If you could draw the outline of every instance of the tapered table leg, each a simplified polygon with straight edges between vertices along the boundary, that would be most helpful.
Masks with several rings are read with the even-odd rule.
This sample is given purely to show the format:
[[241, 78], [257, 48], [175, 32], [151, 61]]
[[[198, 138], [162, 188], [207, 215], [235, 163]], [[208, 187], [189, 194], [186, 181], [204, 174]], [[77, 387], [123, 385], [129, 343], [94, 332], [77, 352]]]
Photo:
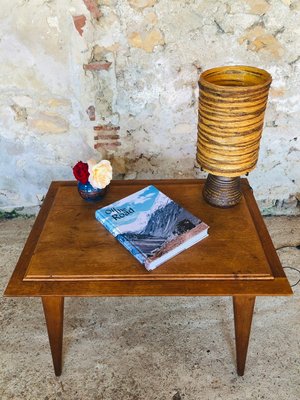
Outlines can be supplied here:
[[48, 297], [42, 297], [43, 306], [47, 327], [50, 345], [54, 367], [55, 373], [56, 376], [60, 376], [62, 371], [62, 352], [63, 330], [63, 321], [64, 301], [64, 297], [50, 296]]
[[237, 372], [239, 376], [243, 376], [244, 374], [246, 359], [251, 327], [253, 313], [255, 301], [255, 296], [234, 296], [233, 300], [235, 330], [236, 352], [237, 362]]

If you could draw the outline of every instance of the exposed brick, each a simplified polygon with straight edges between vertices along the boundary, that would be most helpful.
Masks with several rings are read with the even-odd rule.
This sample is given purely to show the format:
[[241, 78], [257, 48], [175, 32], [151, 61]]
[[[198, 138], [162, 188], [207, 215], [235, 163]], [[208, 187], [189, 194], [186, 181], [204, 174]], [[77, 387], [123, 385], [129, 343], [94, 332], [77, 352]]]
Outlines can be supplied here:
[[82, 36], [83, 32], [83, 28], [85, 25], [86, 21], [86, 17], [84, 15], [81, 15], [77, 16], [73, 16], [73, 21], [76, 29], [81, 36]]
[[119, 142], [115, 142], [117, 143], [96, 143], [94, 146], [95, 149], [101, 148], [114, 150], [119, 146], [122, 144]]
[[98, 139], [107, 140], [107, 139], [116, 140], [120, 138], [120, 136], [118, 135], [107, 135], [103, 134], [102, 136], [101, 134], [93, 137], [95, 138], [93, 139], [98, 140]]
[[107, 71], [110, 67], [112, 63], [110, 62], [92, 62], [88, 64], [84, 64], [83, 67], [84, 70], [94, 71], [105, 70]]
[[118, 141], [120, 139], [119, 135], [116, 133], [120, 128], [120, 127], [107, 124], [109, 125], [100, 125], [94, 126], [94, 130], [98, 133], [94, 136], [94, 140], [97, 141], [94, 146], [95, 149], [99, 149], [102, 148], [106, 150], [114, 150], [119, 146], [122, 144]]
[[102, 15], [102, 14], [98, 7], [97, 0], [83, 0], [87, 8], [91, 14], [92, 17], [98, 20]]
[[105, 125], [96, 125], [95, 127], [94, 125], [94, 130], [97, 131], [105, 130], [106, 131], [115, 131], [120, 129], [120, 127], [119, 126]]
[[92, 105], [88, 107], [86, 111], [87, 115], [88, 114], [90, 121], [95, 121], [95, 107]]

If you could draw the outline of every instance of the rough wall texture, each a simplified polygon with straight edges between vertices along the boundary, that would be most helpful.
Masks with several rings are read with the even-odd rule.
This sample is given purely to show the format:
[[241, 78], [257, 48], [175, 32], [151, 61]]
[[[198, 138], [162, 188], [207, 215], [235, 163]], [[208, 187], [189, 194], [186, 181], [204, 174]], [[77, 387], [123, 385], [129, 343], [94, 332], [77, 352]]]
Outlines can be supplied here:
[[40, 203], [52, 179], [72, 179], [71, 166], [80, 159], [107, 157], [112, 160], [116, 177], [132, 178], [177, 177], [203, 176], [195, 164], [197, 125], [198, 74], [204, 69], [227, 64], [249, 64], [267, 69], [273, 76], [273, 81], [258, 165], [249, 178], [264, 212], [299, 212], [300, 172], [299, 159], [300, 91], [300, 0], [65, 0], [16, 0], [10, 1], [0, 0], [2, 18], [0, 48], [0, 119], [1, 170], [0, 179], [0, 209], [7, 210], [18, 207], [30, 207]]

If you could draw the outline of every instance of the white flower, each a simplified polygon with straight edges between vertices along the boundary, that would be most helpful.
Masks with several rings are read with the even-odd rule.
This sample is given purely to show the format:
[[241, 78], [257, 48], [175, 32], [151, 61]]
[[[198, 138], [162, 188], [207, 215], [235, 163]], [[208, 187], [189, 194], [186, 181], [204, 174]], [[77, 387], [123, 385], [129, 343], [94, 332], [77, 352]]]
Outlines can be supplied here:
[[112, 178], [112, 167], [109, 161], [107, 160], [103, 160], [98, 163], [95, 160], [91, 159], [92, 160], [88, 160], [88, 170], [90, 174], [89, 177], [89, 181], [91, 185], [95, 188], [99, 188], [102, 189], [106, 187], [110, 182]]

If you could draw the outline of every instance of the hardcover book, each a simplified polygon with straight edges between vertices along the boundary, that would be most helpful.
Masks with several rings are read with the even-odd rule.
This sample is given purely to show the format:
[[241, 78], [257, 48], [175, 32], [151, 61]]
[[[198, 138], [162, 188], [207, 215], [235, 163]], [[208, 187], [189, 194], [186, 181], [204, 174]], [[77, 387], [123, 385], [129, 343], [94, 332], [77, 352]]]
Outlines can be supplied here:
[[165, 195], [154, 186], [151, 185], [133, 194], [100, 209], [96, 211], [96, 219], [101, 222], [106, 229], [148, 270], [153, 270], [164, 262], [203, 239], [208, 235], [208, 226], [202, 221]]

